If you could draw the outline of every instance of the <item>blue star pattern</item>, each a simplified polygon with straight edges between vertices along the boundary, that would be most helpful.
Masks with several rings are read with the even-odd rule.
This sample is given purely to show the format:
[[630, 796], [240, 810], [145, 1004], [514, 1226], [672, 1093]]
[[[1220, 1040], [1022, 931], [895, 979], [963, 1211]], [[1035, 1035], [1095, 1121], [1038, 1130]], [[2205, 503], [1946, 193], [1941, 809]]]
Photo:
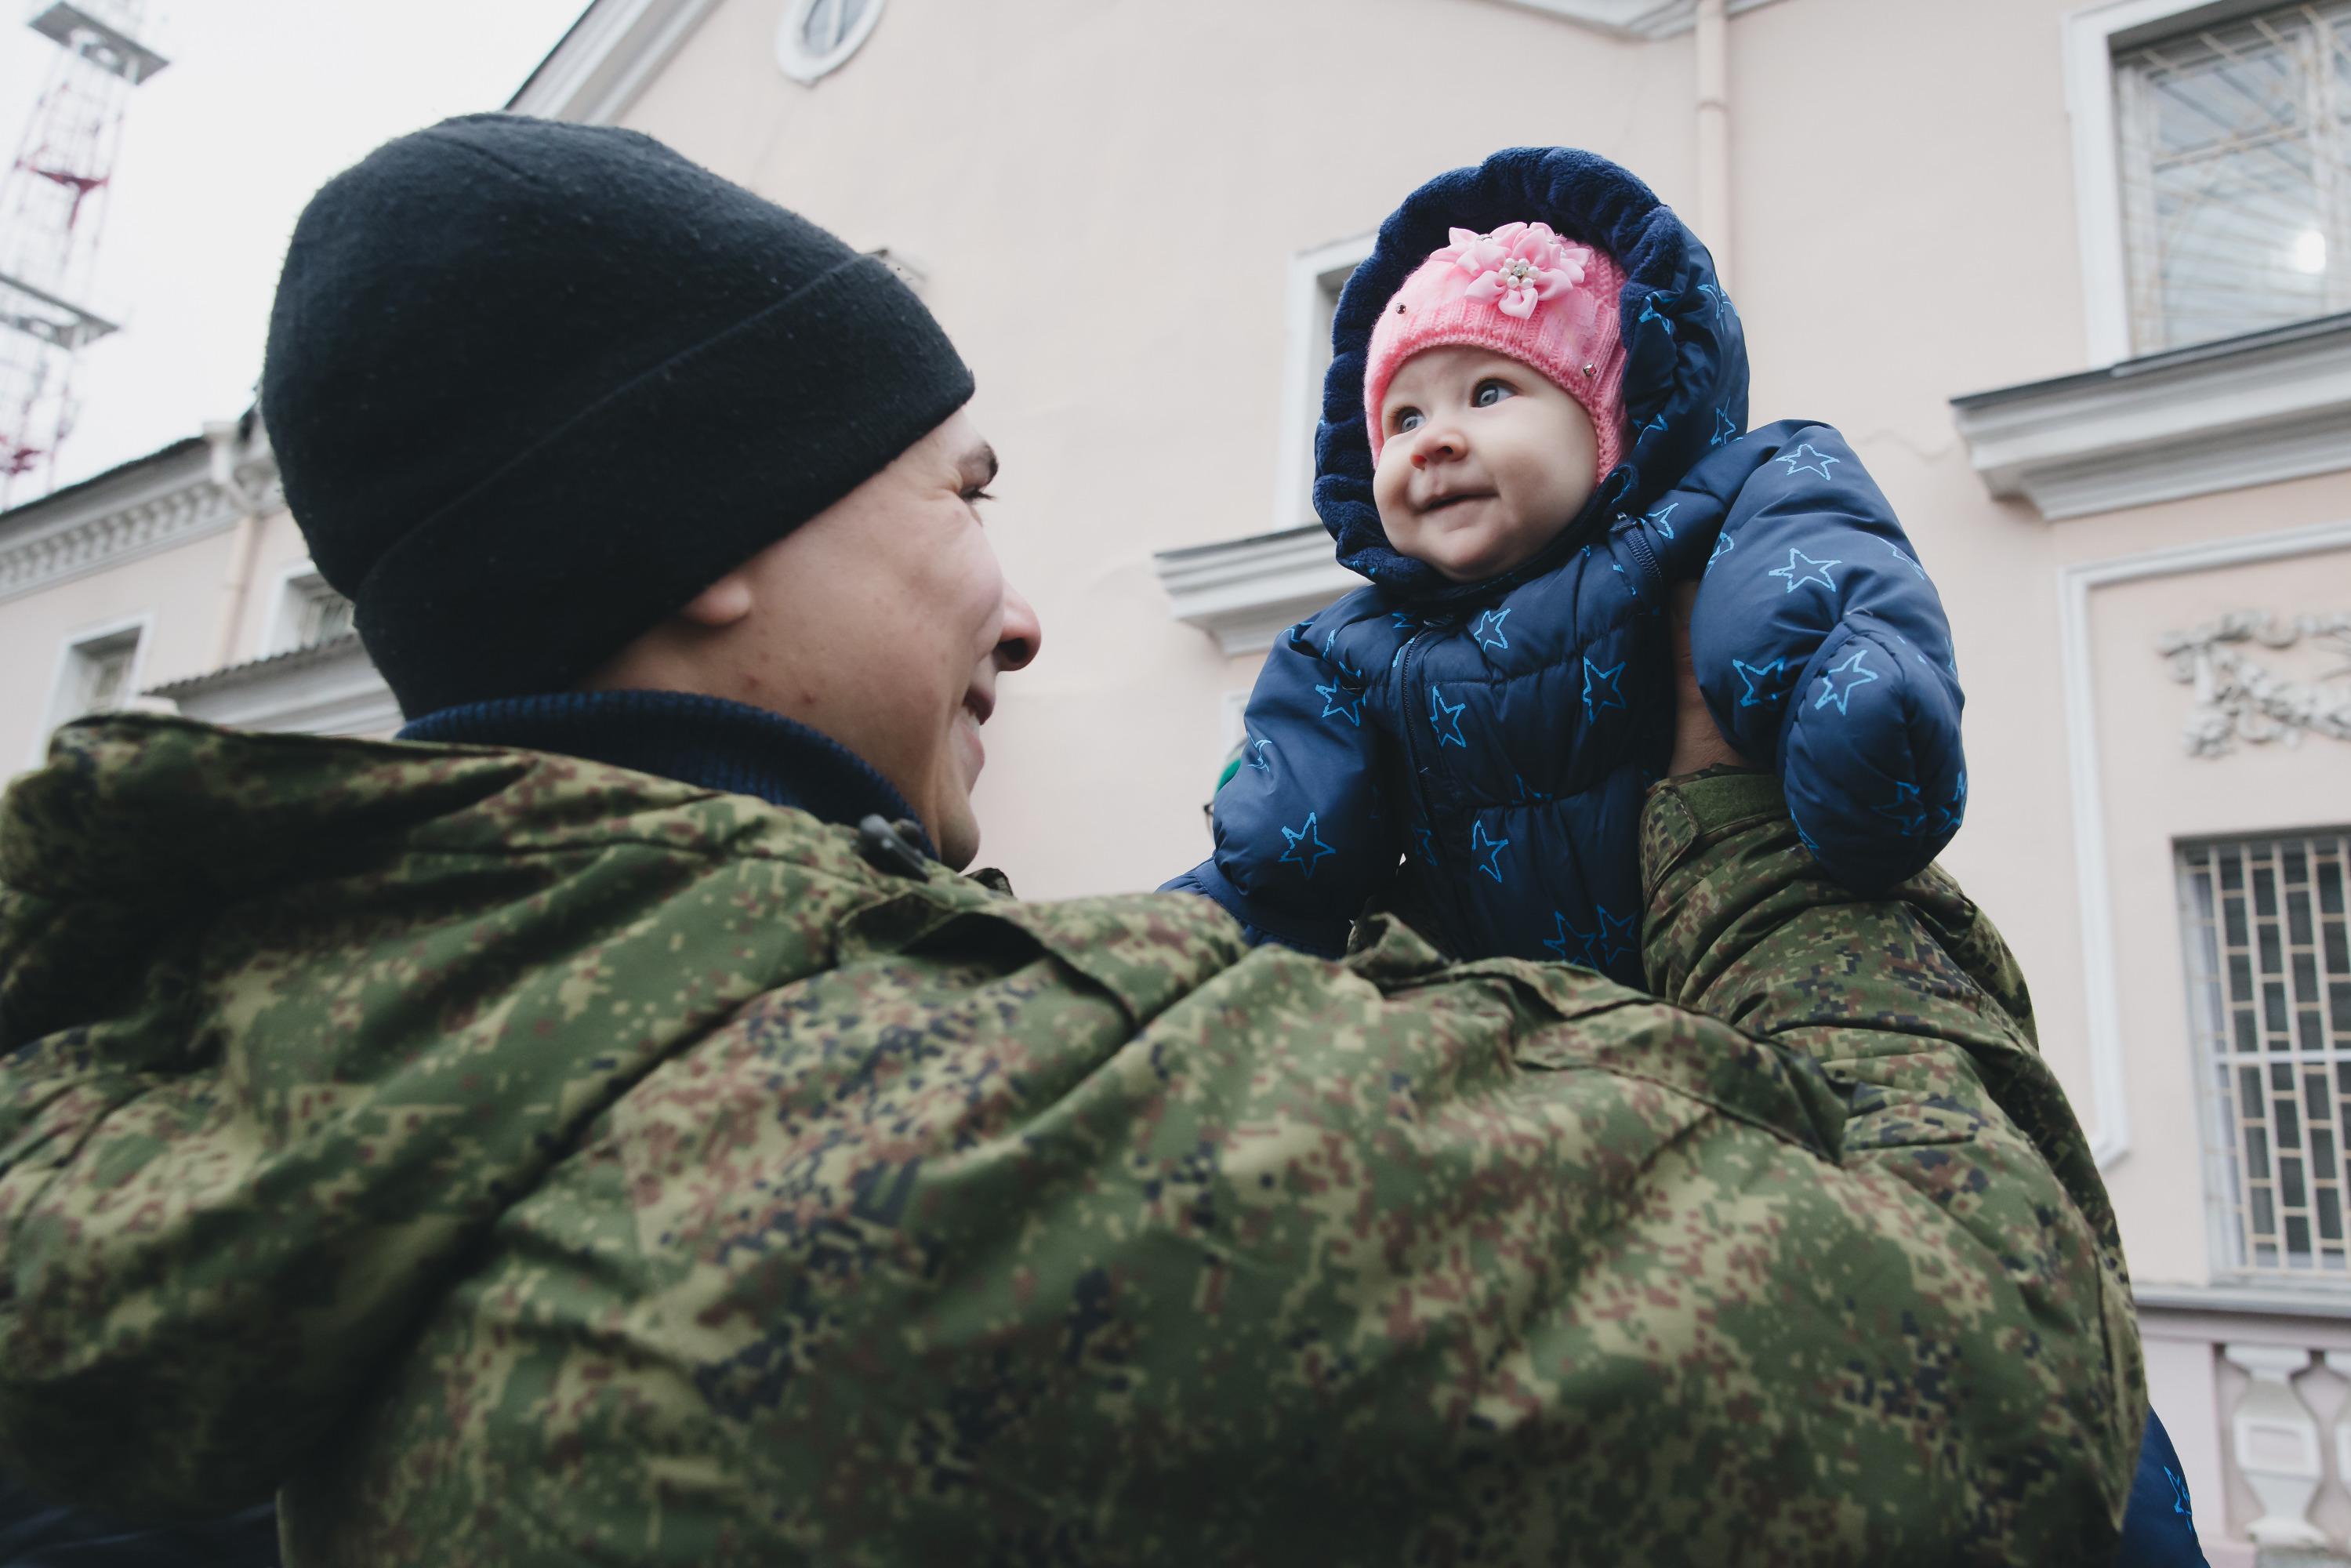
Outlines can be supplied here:
[[2192, 1518], [2192, 1511], [2189, 1493], [2182, 1478], [2168, 1468], [2158, 1466], [2172, 1489], [2174, 1513]]
[[1658, 310], [1657, 306], [1661, 300], [1670, 305], [1673, 296], [1653, 292], [1645, 298], [1643, 312], [1636, 321], [1636, 325], [1643, 325], [1654, 321], [1661, 324], [1669, 338], [1675, 334], [1674, 321]]
[[1725, 409], [1719, 408], [1717, 412], [1717, 430], [1709, 443], [1709, 447], [1718, 447], [1735, 438], [1737, 434], [1737, 427], [1729, 418]]
[[1600, 929], [1597, 935], [1599, 945], [1599, 962], [1593, 967], [1604, 969], [1614, 964], [1618, 956], [1630, 955], [1635, 920], [1629, 915], [1619, 920], [1612, 917], [1604, 904], [1596, 907]]
[[1671, 503], [1657, 510], [1646, 515], [1645, 519], [1653, 525], [1669, 540], [1677, 538], [1676, 532], [1669, 520], [1673, 512], [1677, 509], [1679, 503]]
[[1541, 940], [1541, 945], [1562, 962], [1571, 961], [1570, 948], [1572, 945], [1585, 967], [1604, 971], [1619, 956], [1630, 955], [1635, 921], [1630, 915], [1617, 920], [1603, 905], [1596, 908], [1597, 930], [1586, 932], [1566, 923], [1563, 913], [1554, 911], [1555, 937]]
[[1567, 961], [1567, 948], [1571, 938], [1586, 945], [1592, 939], [1590, 935], [1568, 926], [1562, 913], [1555, 911], [1554, 915], [1556, 936], [1553, 939], [1542, 939], [1541, 946], [1555, 955], [1560, 961]]
[[[1864, 664], [1867, 648], [1856, 645], [1848, 658], [1840, 664], [1831, 666], [1818, 680], [1815, 710], [1825, 707], [1834, 702], [1842, 715], [1847, 713], [1851, 693], [1860, 685], [1876, 681], [1881, 677]], [[1836, 677], [1841, 674], [1848, 677], [1841, 689], [1837, 685]]]
[[1736, 317], [1736, 311], [1726, 293], [1714, 285], [1698, 285], [1698, 290], [1709, 299], [1714, 307], [1714, 321], [1719, 325], [1726, 312]]
[[1498, 612], [1490, 610], [1482, 612], [1472, 632], [1473, 640], [1481, 647], [1489, 650], [1509, 650], [1510, 644], [1501, 629], [1503, 621], [1511, 613], [1511, 609], [1505, 608]]
[[1288, 846], [1277, 862], [1301, 865], [1305, 878], [1310, 881], [1320, 860], [1337, 852], [1320, 839], [1316, 812], [1310, 812], [1301, 829], [1294, 831], [1286, 827], [1280, 829]]
[[1948, 802], [1937, 809], [1936, 831], [1942, 833], [1955, 832], [1962, 821], [1967, 796], [1967, 775], [1962, 771], [1958, 778], [1954, 792]]
[[1923, 580], [1927, 575], [1920, 565], [1898, 548], [1888, 543], [1888, 548], [1895, 558], [1904, 565], [1909, 568]]
[[1892, 803], [1874, 808], [1876, 814], [1894, 820], [1904, 837], [1917, 837], [1926, 827], [1928, 812], [1917, 784], [1907, 781], [1896, 781], [1896, 797]]
[[1397, 611], [1392, 612], [1392, 625], [1394, 629], [1407, 632], [1416, 631], [1421, 626], [1419, 619], [1407, 612]]
[[1343, 671], [1331, 685], [1317, 685], [1314, 690], [1326, 700], [1321, 717], [1343, 716], [1359, 728], [1362, 723], [1362, 708], [1367, 692], [1362, 684], [1348, 685], [1348, 677], [1352, 675], [1358, 684], [1363, 680], [1359, 672]]
[[1270, 765], [1264, 754], [1274, 745], [1270, 739], [1256, 739], [1251, 745], [1250, 753], [1246, 758], [1249, 766], [1262, 772], [1270, 772]]
[[1669, 428], [1667, 422], [1660, 413], [1641, 428], [1646, 432], [1664, 432]]
[[[1742, 661], [1733, 659], [1733, 668], [1746, 687], [1738, 704], [1741, 707], [1777, 705], [1787, 696], [1793, 679], [1785, 674], [1785, 660], [1782, 656], [1760, 665], [1750, 665]], [[1771, 683], [1777, 676], [1781, 684], [1775, 685]]]
[[[1466, 709], [1466, 704], [1445, 705], [1438, 688], [1432, 684], [1431, 689], [1432, 707], [1430, 722], [1437, 733], [1439, 748], [1447, 744], [1461, 746], [1466, 749], [1467, 744], [1461, 732], [1459, 716]], [[1447, 735], [1446, 727], [1449, 721], [1452, 732]]]
[[1505, 879], [1499, 868], [1499, 858], [1500, 852], [1510, 844], [1510, 840], [1496, 840], [1488, 835], [1481, 821], [1473, 825], [1472, 857], [1484, 856], [1485, 860], [1477, 869], [1489, 875], [1499, 883]]
[[1792, 454], [1784, 455], [1773, 459], [1787, 465], [1788, 476], [1802, 472], [1813, 472], [1824, 480], [1831, 479], [1830, 466], [1841, 463], [1843, 459], [1820, 453], [1808, 443], [1801, 445]]
[[[1582, 696], [1588, 722], [1596, 717], [1596, 712], [1610, 707], [1624, 708], [1627, 706], [1622, 695], [1618, 681], [1625, 665], [1621, 660], [1617, 665], [1603, 670], [1596, 666], [1586, 655], [1583, 659], [1584, 677]], [[1595, 686], [1601, 692], [1601, 698], [1595, 706]]]
[[[1795, 588], [1817, 578], [1820, 583], [1834, 592], [1837, 587], [1828, 569], [1843, 564], [1839, 559], [1816, 560], [1792, 546], [1787, 567], [1771, 570], [1767, 575], [1785, 579], [1787, 583], [1786, 592], [1792, 593]], [[1803, 567], [1799, 570], [1800, 560]]]
[[1437, 863], [1434, 850], [1432, 831], [1426, 827], [1415, 829], [1418, 841], [1421, 860], [1426, 864], [1433, 867]]
[[1715, 561], [1732, 550], [1735, 547], [1734, 539], [1728, 532], [1719, 534], [1707, 563], [1707, 570], [1710, 570]]

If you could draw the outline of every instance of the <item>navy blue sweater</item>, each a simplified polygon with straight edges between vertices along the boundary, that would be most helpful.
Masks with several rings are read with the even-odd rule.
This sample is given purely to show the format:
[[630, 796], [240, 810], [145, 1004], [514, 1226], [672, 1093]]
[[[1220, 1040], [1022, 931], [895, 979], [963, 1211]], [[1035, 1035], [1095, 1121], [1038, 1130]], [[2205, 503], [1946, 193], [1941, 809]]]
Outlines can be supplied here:
[[[1283, 635], [1269, 656], [1248, 708], [1243, 764], [1217, 793], [1213, 857], [1168, 885], [1210, 895], [1260, 936], [1332, 954], [1368, 900], [1388, 894], [1452, 953], [1573, 960], [1640, 985], [1636, 821], [1643, 792], [1667, 763], [1673, 730], [1672, 666], [1663, 603], [1670, 582], [1701, 578], [1692, 643], [1702, 691], [1722, 728], [1749, 758], [1779, 770], [1803, 840], [1834, 874], [1863, 891], [1888, 886], [1924, 867], [1958, 828], [1966, 799], [1956, 666], [1942, 606], [1889, 506], [1840, 435], [1822, 423], [1790, 420], [1746, 434], [1748, 369], [1740, 324], [1702, 244], [1632, 174], [1586, 152], [1521, 148], [1429, 182], [1390, 217], [1339, 304], [1317, 447], [1316, 506], [1343, 563], [1372, 583]], [[1621, 266], [1627, 453], [1576, 520], [1536, 559], [1490, 582], [1458, 586], [1389, 547], [1372, 498], [1372, 463], [1362, 408], [1365, 346], [1377, 314], [1405, 277], [1458, 226], [1479, 230], [1537, 218], [1616, 257]]]

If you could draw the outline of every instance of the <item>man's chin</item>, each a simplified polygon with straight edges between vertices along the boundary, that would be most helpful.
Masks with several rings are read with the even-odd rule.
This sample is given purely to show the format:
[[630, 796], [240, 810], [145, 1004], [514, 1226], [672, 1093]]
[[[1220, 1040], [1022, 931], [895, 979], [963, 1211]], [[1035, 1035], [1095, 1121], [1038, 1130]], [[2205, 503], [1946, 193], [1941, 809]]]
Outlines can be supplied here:
[[980, 839], [977, 824], [967, 809], [946, 814], [934, 835], [940, 860], [951, 869], [959, 872], [967, 869], [977, 856]]

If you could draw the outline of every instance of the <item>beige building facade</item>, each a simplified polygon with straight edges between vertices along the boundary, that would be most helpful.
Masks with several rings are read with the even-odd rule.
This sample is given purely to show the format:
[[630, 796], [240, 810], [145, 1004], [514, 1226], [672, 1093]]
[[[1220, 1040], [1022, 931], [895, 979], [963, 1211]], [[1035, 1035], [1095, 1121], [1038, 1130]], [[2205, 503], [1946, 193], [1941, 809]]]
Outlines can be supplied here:
[[[1755, 423], [1798, 415], [1839, 424], [1897, 507], [1952, 614], [1967, 691], [1971, 813], [1945, 862], [2002, 925], [2033, 981], [2042, 1041], [2096, 1143], [2139, 1286], [2152, 1374], [2215, 1563], [2251, 1563], [2257, 1547], [2351, 1543], [2351, 4], [2033, 0], [597, 0], [515, 100], [520, 110], [634, 126], [904, 266], [978, 373], [977, 421], [1007, 460], [990, 531], [1046, 628], [1042, 657], [1003, 688], [980, 793], [986, 858], [1031, 897], [1153, 886], [1206, 852], [1201, 809], [1272, 634], [1349, 588], [1307, 506], [1311, 418], [1335, 292], [1393, 204], [1427, 176], [1510, 144], [1578, 144], [1624, 162], [1678, 207], [1715, 248], [1749, 329]], [[222, 723], [368, 734], [398, 723], [275, 491], [265, 432], [229, 424], [0, 518], [0, 768], [27, 764], [62, 717], [143, 692]]]

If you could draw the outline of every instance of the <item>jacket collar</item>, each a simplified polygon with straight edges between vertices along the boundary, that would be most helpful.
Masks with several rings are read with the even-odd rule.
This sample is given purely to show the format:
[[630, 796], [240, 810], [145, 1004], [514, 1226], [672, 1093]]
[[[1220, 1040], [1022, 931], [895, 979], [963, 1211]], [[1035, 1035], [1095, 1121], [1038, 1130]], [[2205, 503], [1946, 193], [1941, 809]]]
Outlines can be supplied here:
[[[672, 692], [628, 690], [560, 693], [496, 699], [443, 709], [411, 721], [397, 735], [399, 740], [507, 747], [568, 756], [799, 810], [828, 822], [853, 826], [873, 814], [893, 822], [918, 821], [904, 797], [864, 760], [822, 733], [778, 715], [726, 699]], [[920, 848], [936, 858], [925, 833]]]

